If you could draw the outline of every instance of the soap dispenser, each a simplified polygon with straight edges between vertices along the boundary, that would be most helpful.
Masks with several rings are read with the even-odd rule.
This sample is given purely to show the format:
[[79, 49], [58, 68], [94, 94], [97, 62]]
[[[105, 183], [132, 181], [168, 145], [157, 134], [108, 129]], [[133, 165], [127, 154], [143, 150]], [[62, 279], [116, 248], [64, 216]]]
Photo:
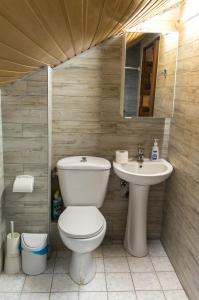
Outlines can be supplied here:
[[151, 160], [154, 161], [159, 159], [159, 150], [158, 141], [157, 143], [158, 139], [154, 139], [154, 144], [152, 148]]

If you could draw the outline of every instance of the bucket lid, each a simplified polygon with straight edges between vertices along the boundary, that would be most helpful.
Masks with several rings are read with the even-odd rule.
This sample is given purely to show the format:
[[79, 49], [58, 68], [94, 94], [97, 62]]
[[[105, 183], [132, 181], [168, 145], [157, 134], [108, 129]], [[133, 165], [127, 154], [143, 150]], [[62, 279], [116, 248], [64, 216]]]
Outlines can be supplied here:
[[67, 157], [62, 159], [57, 162], [57, 168], [60, 169], [67, 169], [72, 170], [70, 169], [83, 170], [107, 170], [111, 168], [111, 165], [109, 161], [105, 159], [100, 157], [84, 156], [73, 156], [71, 157]]
[[47, 236], [47, 234], [42, 234], [26, 233], [22, 233], [21, 238], [23, 246], [26, 248], [39, 250], [46, 246]]

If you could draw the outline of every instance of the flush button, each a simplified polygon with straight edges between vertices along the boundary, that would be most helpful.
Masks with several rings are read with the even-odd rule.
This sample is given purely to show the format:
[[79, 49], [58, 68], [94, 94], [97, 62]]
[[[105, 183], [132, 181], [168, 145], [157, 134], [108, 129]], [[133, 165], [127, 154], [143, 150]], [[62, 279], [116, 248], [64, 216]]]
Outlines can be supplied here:
[[81, 162], [87, 162], [87, 157], [82, 157]]

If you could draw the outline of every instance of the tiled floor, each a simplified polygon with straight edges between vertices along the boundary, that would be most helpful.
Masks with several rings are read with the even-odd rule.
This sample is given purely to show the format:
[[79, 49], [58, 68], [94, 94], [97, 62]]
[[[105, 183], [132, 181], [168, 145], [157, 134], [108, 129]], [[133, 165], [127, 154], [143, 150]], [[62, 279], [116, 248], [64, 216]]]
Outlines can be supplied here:
[[56, 254], [54, 253], [48, 263], [48, 268], [44, 274], [36, 276], [15, 275], [11, 276], [0, 274], [0, 300], [71, 300], [188, 300], [168, 258], [160, 242], [152, 240], [149, 244], [149, 256], [142, 258], [136, 258], [128, 255], [121, 244], [115, 244], [105, 245], [99, 248], [95, 252], [95, 256], [97, 268], [97, 272], [93, 281], [88, 284], [83, 286], [79, 286], [72, 281], [68, 274], [69, 251], [60, 251]]

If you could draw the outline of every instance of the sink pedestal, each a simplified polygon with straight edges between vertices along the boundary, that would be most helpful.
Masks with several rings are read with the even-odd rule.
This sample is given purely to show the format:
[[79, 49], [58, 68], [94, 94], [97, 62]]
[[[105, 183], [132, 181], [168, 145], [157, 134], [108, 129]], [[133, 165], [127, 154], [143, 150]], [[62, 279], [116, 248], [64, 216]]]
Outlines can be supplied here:
[[141, 257], [146, 256], [148, 252], [147, 245], [147, 208], [149, 188], [150, 186], [144, 186], [131, 183], [129, 185], [129, 203], [127, 221], [125, 237], [124, 244], [126, 250], [132, 255], [137, 257]]
[[156, 161], [152, 161], [146, 158], [142, 163], [135, 161], [129, 161], [125, 164], [121, 164], [117, 162], [113, 162], [114, 170], [118, 177], [128, 182], [129, 182], [129, 204], [127, 222], [125, 238], [124, 245], [127, 251], [133, 256], [142, 257], [147, 255], [147, 208], [149, 188], [152, 185], [158, 184], [164, 181], [169, 177], [173, 170], [172, 165], [164, 159], [160, 159]]

